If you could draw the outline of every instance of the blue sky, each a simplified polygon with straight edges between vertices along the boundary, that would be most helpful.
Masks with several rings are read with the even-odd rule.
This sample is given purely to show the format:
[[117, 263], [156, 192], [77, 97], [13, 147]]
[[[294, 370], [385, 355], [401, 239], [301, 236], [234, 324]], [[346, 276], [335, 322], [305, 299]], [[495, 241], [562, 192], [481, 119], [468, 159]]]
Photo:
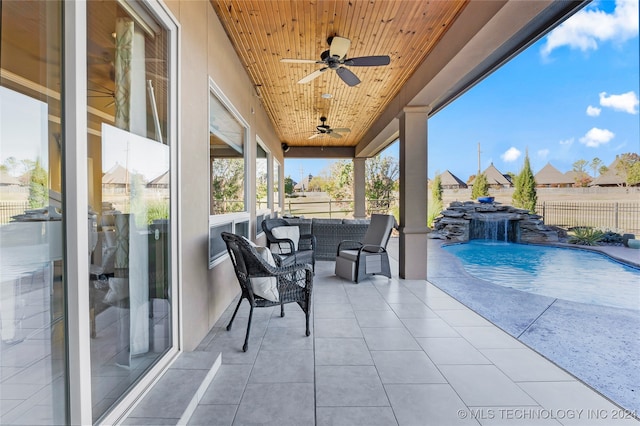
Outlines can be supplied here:
[[[430, 119], [428, 126], [429, 138], [428, 168], [430, 178], [447, 169], [464, 181], [478, 170], [478, 144], [480, 144], [482, 171], [492, 163], [502, 172], [519, 172], [527, 150], [534, 174], [549, 162], [563, 173], [571, 169], [574, 161], [598, 158], [608, 166], [618, 154], [633, 152], [640, 153], [640, 121], [638, 99], [640, 90], [638, 24], [638, 0], [593, 2], [477, 85]], [[300, 169], [315, 175], [330, 164], [332, 160], [295, 160], [285, 159], [285, 175], [299, 181]], [[397, 142], [384, 153], [397, 156]]]

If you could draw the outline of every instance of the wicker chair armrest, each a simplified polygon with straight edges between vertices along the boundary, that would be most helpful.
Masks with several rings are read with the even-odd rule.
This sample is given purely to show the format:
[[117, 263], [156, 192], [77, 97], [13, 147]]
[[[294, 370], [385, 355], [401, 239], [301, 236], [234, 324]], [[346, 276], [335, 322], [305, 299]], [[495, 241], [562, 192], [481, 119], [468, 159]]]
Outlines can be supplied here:
[[287, 287], [296, 286], [310, 291], [313, 283], [313, 271], [311, 265], [307, 264], [295, 264], [290, 266], [278, 268], [278, 271], [274, 274], [278, 279], [278, 288], [283, 290], [287, 288]]
[[278, 239], [274, 238], [274, 239], [269, 241], [269, 245], [276, 244], [277, 244], [281, 252], [288, 250], [288, 252], [283, 254], [295, 253], [295, 246], [293, 240], [289, 239]]
[[299, 236], [298, 248], [299, 250], [304, 249], [306, 249], [315, 250], [316, 244], [317, 246], [317, 241], [315, 236], [311, 234], [304, 234]]

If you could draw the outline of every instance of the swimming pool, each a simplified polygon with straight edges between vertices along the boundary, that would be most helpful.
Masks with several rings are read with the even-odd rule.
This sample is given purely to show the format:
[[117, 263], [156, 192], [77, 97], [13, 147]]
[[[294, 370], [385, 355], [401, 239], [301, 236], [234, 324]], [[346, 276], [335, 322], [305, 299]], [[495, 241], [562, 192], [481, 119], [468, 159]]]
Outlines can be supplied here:
[[444, 249], [456, 255], [461, 261], [466, 271], [477, 278], [514, 289], [570, 301], [629, 309], [640, 310], [640, 270], [615, 261], [601, 254], [577, 249], [510, 243], [485, 240], [472, 240], [468, 243], [447, 245]]

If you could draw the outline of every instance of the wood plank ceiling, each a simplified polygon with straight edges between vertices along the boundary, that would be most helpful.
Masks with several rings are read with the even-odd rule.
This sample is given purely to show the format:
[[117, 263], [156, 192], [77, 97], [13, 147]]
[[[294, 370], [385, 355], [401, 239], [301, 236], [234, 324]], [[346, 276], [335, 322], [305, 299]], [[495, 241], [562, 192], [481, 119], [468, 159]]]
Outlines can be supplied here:
[[[281, 141], [293, 146], [355, 146], [427, 56], [466, 5], [468, 0], [427, 1], [413, 0], [292, 0], [282, 1], [247, 0], [210, 0], [249, 75]], [[306, 84], [297, 84], [298, 80], [320, 68], [323, 64], [296, 64], [279, 62], [283, 58], [320, 60], [321, 53], [330, 48], [326, 38], [339, 35], [352, 41], [346, 58], [375, 55], [388, 55], [391, 59], [389, 66], [349, 68], [362, 82], [349, 88], [332, 69]], [[323, 135], [309, 139], [315, 132], [321, 116], [326, 117], [329, 127], [352, 129], [339, 138]], [[322, 94], [330, 94], [331, 98], [324, 98]]]

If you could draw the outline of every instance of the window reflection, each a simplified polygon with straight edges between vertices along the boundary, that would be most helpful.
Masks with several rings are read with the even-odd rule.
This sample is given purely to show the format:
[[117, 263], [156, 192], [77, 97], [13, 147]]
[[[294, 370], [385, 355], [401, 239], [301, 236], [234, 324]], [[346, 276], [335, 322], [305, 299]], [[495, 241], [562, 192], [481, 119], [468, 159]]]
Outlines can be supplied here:
[[256, 204], [258, 210], [269, 207], [268, 202], [268, 170], [267, 153], [260, 143], [257, 143], [256, 158]]
[[210, 177], [211, 181], [210, 194], [210, 214], [215, 215], [246, 211], [245, 194], [245, 155], [244, 151], [246, 129], [220, 101], [212, 92], [210, 96], [209, 148], [210, 154]]
[[23, 2], [3, 0], [0, 9], [0, 315], [0, 424], [67, 424], [66, 321], [64, 303], [66, 280], [63, 268], [63, 228], [61, 159], [64, 143], [60, 132], [65, 118], [61, 115], [61, 47], [62, 37], [61, 2]]
[[169, 279], [170, 203], [170, 153], [167, 126], [169, 102], [168, 95], [168, 33], [138, 3], [124, 11], [116, 1], [87, 2], [88, 108], [89, 141], [88, 152], [90, 211], [95, 214], [96, 224], [93, 234], [94, 248], [90, 261], [90, 309], [93, 417], [97, 421], [171, 346], [171, 284]]

